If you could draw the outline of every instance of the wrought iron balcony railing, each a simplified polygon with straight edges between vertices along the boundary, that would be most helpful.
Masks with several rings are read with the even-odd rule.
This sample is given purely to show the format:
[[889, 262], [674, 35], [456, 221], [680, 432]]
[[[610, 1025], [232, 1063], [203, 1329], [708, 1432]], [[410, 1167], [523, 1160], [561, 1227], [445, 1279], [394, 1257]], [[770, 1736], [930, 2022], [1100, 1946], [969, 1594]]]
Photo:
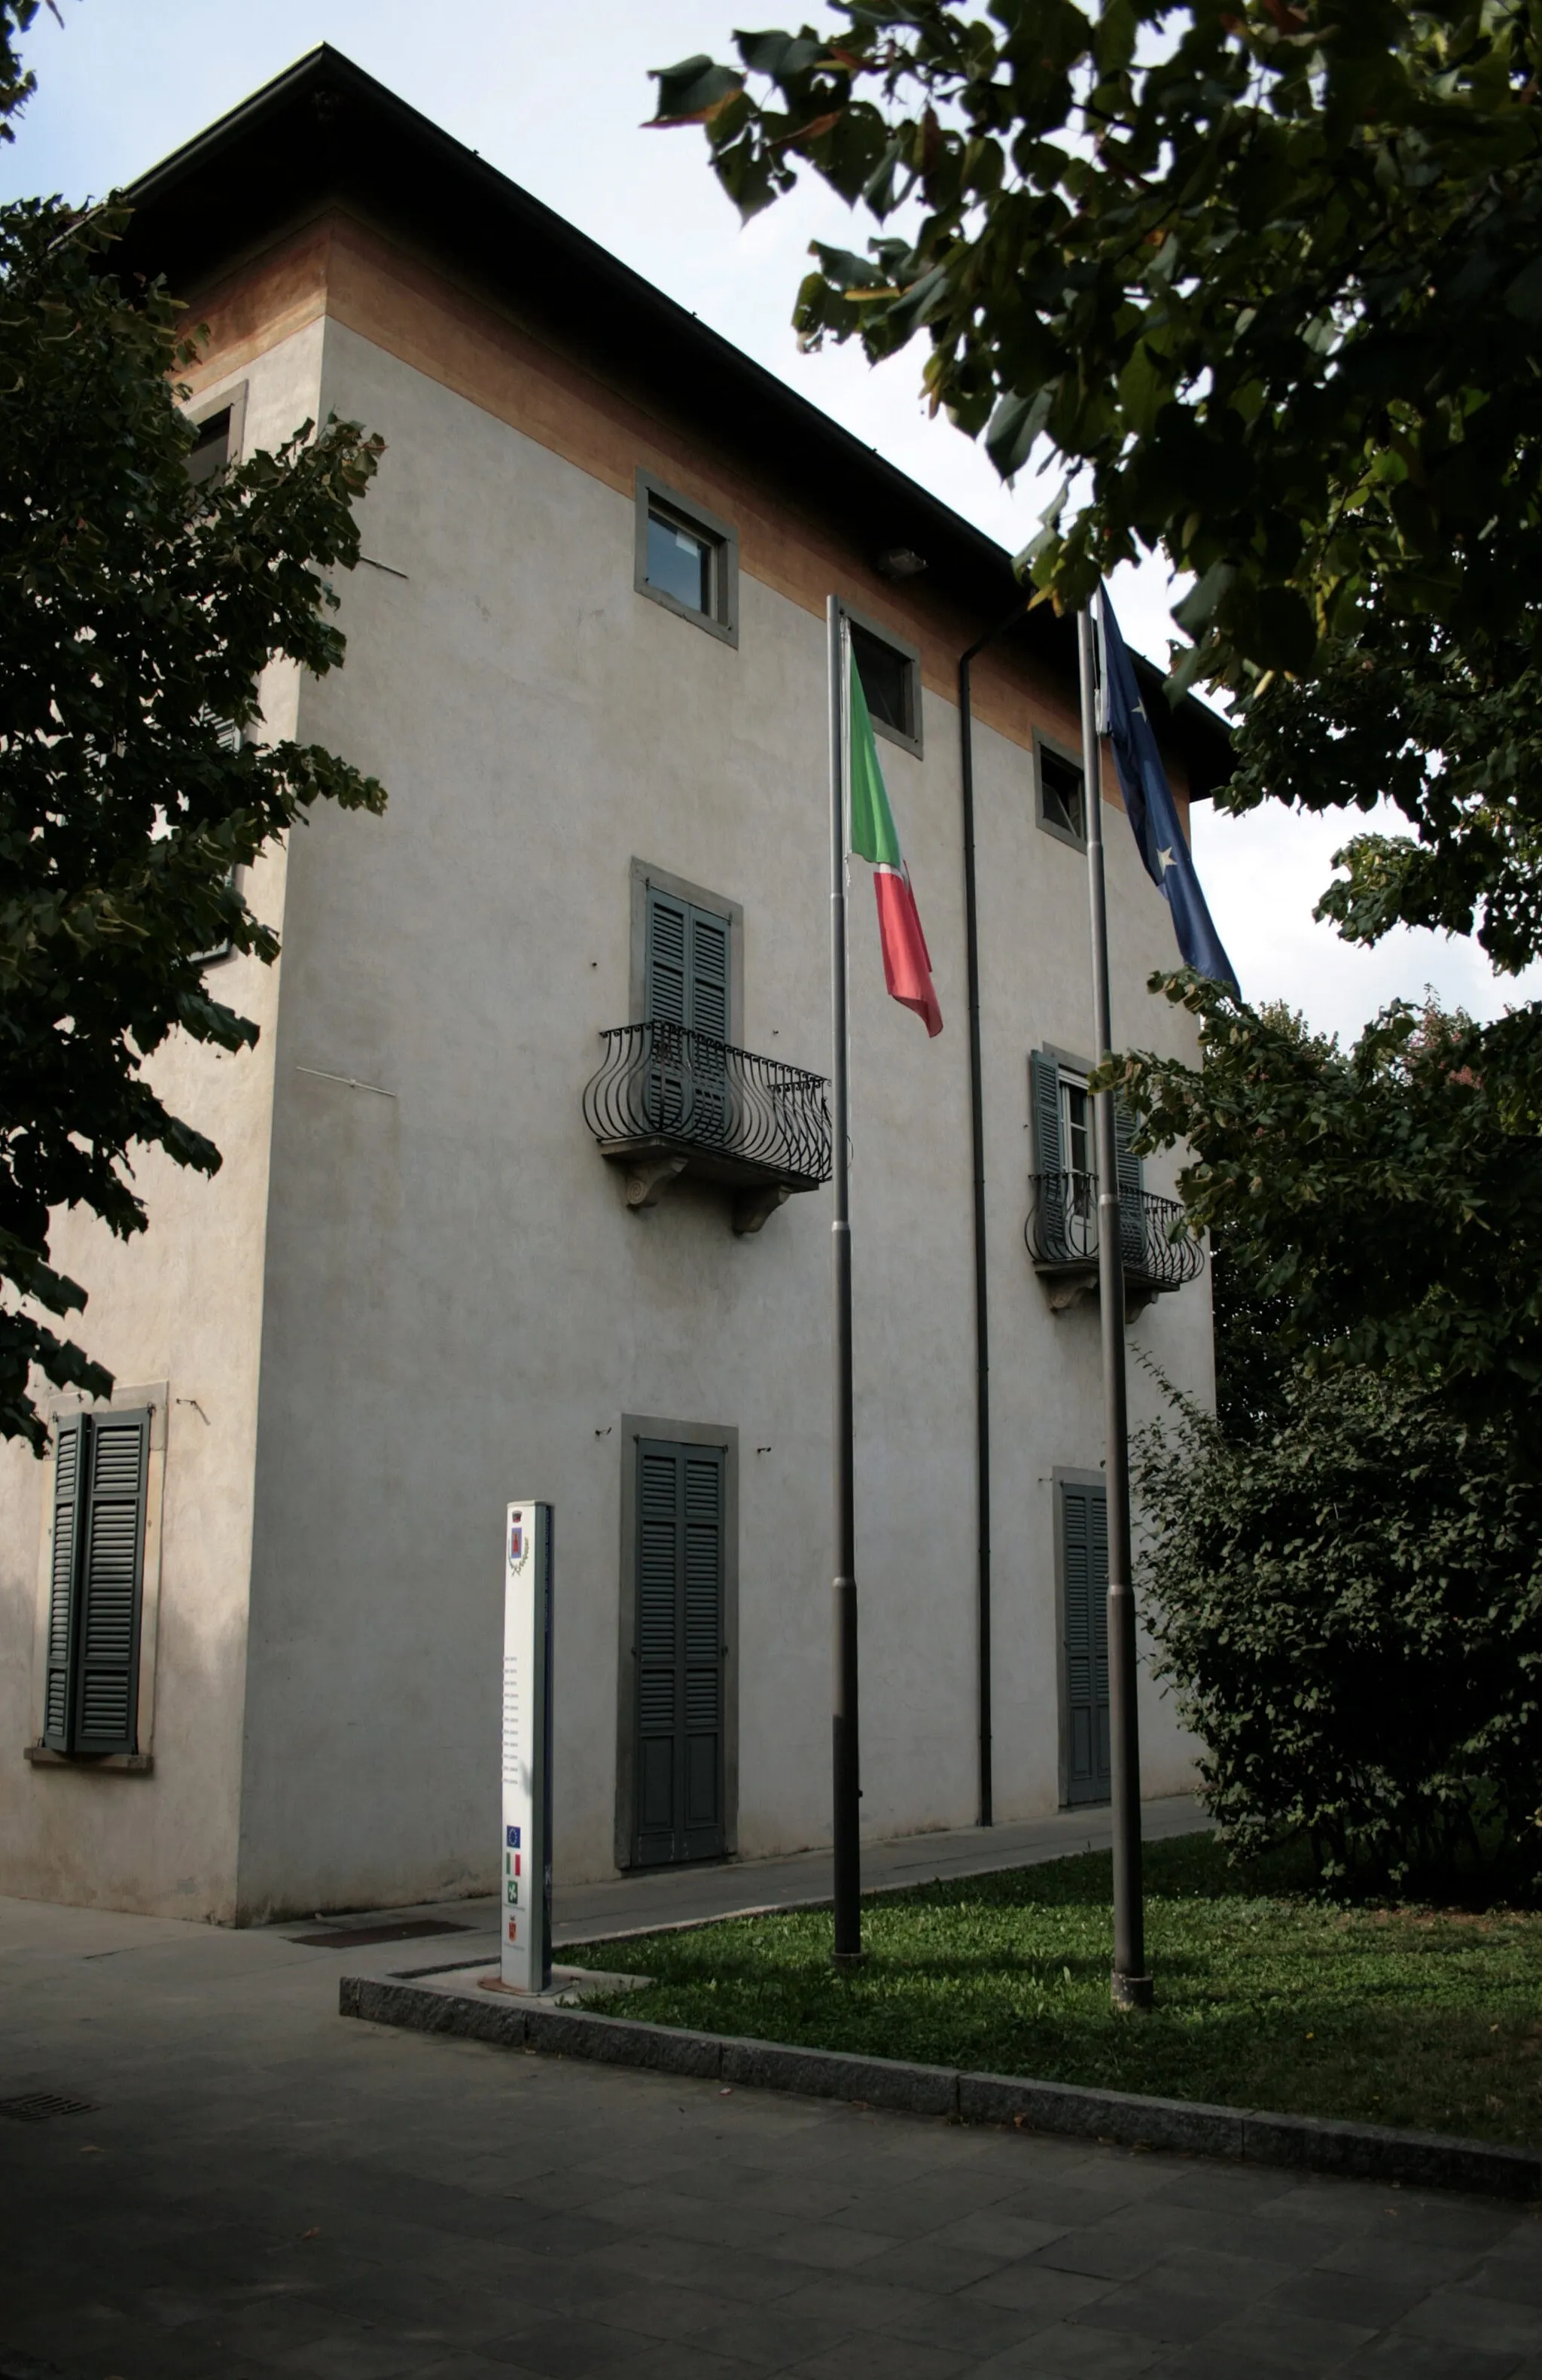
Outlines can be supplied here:
[[[1030, 1176], [1032, 1203], [1024, 1230], [1025, 1243], [1036, 1270], [1051, 1284], [1051, 1304], [1067, 1303], [1095, 1284], [1099, 1248], [1097, 1178], [1088, 1173], [1059, 1172]], [[1204, 1246], [1187, 1224], [1181, 1203], [1143, 1192], [1120, 1191], [1120, 1224], [1126, 1290], [1138, 1304], [1197, 1279], [1204, 1266]], [[1070, 1294], [1056, 1296], [1057, 1285]]]
[[685, 1172], [735, 1189], [734, 1229], [755, 1231], [788, 1196], [822, 1185], [831, 1173], [831, 1129], [824, 1078], [660, 1019], [606, 1030], [604, 1059], [583, 1093], [583, 1113], [604, 1156], [626, 1167], [628, 1204], [638, 1208], [655, 1205], [670, 1181]]

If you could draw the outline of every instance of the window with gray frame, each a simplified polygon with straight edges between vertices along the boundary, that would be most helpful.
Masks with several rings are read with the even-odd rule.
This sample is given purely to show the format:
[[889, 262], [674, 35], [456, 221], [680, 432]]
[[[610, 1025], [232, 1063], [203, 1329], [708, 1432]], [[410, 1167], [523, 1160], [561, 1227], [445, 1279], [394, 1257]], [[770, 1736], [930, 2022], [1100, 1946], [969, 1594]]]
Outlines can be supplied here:
[[1110, 1794], [1111, 1762], [1107, 1622], [1108, 1550], [1106, 1490], [1103, 1485], [1064, 1478], [1056, 1480], [1059, 1600], [1061, 1612], [1063, 1742], [1062, 1749], [1063, 1799], [1068, 1805], [1108, 1802]]
[[637, 470], [634, 589], [731, 645], [738, 643], [738, 539], [730, 525], [668, 487], [647, 470]]
[[151, 1420], [150, 1409], [68, 1415], [56, 1422], [43, 1742], [51, 1750], [85, 1756], [135, 1753]]
[[196, 425], [193, 444], [187, 460], [188, 476], [194, 485], [202, 485], [214, 480], [227, 468], [231, 458], [232, 443], [232, 410], [226, 406]]
[[186, 417], [193, 431], [193, 443], [187, 461], [188, 475], [195, 486], [210, 485], [228, 467], [241, 459], [248, 385], [242, 382], [189, 408]]
[[1084, 852], [1087, 828], [1083, 772], [1078, 757], [1035, 730], [1034, 744], [1036, 820], [1043, 832], [1078, 850]]
[[919, 656], [915, 650], [887, 630], [846, 609], [852, 654], [874, 729], [920, 758], [922, 748], [922, 702]]
[[[1072, 1257], [1096, 1243], [1088, 1233], [1095, 1220], [1096, 1165], [1093, 1099], [1087, 1089], [1088, 1065], [1051, 1048], [1030, 1052], [1030, 1100], [1034, 1169], [1038, 1184], [1037, 1205], [1046, 1254]], [[1128, 1109], [1117, 1102], [1115, 1119], [1121, 1230], [1130, 1259], [1138, 1263], [1144, 1247], [1144, 1223], [1139, 1204], [1144, 1188], [1143, 1162], [1131, 1147], [1133, 1126]]]

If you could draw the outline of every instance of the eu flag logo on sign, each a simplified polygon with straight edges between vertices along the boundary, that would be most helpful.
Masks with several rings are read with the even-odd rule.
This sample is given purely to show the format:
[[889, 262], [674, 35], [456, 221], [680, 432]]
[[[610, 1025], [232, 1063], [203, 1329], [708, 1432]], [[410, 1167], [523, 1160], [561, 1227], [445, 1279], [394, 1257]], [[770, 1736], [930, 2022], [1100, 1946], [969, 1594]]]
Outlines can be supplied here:
[[1123, 801], [1146, 870], [1169, 905], [1181, 953], [1189, 967], [1225, 985], [1240, 1000], [1240, 987], [1205, 903], [1130, 658], [1106, 590], [1100, 590], [1098, 616], [1103, 631], [1104, 677], [1108, 706], [1108, 725]]
[[517, 1826], [507, 1826], [506, 1830], [506, 1848], [518, 1851], [520, 1847], [520, 1828]]

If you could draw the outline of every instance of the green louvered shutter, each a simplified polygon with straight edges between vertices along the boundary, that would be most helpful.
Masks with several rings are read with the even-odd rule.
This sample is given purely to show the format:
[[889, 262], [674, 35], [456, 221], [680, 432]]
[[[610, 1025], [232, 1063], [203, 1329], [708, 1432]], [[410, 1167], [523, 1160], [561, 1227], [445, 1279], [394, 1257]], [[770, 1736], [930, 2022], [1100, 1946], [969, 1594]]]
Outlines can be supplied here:
[[[647, 894], [647, 942], [645, 959], [645, 1015], [658, 1026], [677, 1026], [717, 1043], [730, 1038], [729, 920], [649, 885]], [[700, 1041], [685, 1042], [670, 1033], [655, 1031], [647, 1082], [648, 1119], [652, 1127], [709, 1141], [721, 1141], [727, 1125], [728, 1088], [725, 1064], [719, 1052]]]
[[43, 1742], [58, 1752], [69, 1750], [74, 1633], [77, 1617], [76, 1578], [85, 1469], [81, 1451], [88, 1426], [80, 1415], [59, 1419], [55, 1430], [52, 1554], [45, 1685]]
[[729, 946], [731, 927], [728, 918], [648, 885], [644, 991], [646, 1016], [722, 1040], [731, 1039]]
[[684, 1027], [691, 1024], [689, 999], [689, 905], [650, 885], [647, 891], [645, 976], [645, 1014], [648, 1019]]
[[726, 1041], [729, 1039], [729, 923], [727, 918], [693, 906], [690, 912], [691, 968], [688, 1021], [692, 1030]]
[[644, 1016], [653, 1027], [644, 1087], [644, 1111], [650, 1130], [662, 1133], [679, 1132], [688, 1122], [689, 1076], [679, 1031], [689, 1024], [689, 914], [687, 905], [650, 886], [647, 890]]
[[718, 1045], [729, 1040], [729, 924], [726, 918], [692, 906], [689, 914], [691, 964], [689, 990], [689, 1021], [693, 1033], [701, 1038], [691, 1044], [691, 1111], [694, 1132], [704, 1139], [721, 1141], [727, 1133], [728, 1087], [726, 1063]]
[[725, 1847], [723, 1779], [724, 1451], [642, 1439], [638, 1448], [634, 1860], [641, 1866], [721, 1856]]
[[1144, 1274], [1147, 1269], [1144, 1252], [1144, 1220], [1143, 1205], [1144, 1175], [1142, 1162], [1130, 1147], [1135, 1127], [1130, 1111], [1120, 1102], [1116, 1102], [1115, 1114], [1118, 1186], [1120, 1199], [1120, 1232], [1125, 1271]]
[[1067, 1256], [1065, 1195], [1059, 1091], [1059, 1069], [1057, 1062], [1042, 1051], [1030, 1054], [1031, 1118], [1034, 1172], [1040, 1177], [1037, 1199], [1038, 1226], [1044, 1257], [1051, 1260]]
[[78, 1614], [75, 1630], [72, 1752], [95, 1755], [135, 1752], [138, 1672], [150, 1424], [150, 1411], [91, 1415], [84, 1449], [86, 1475], [78, 1570]]
[[1106, 1492], [1102, 1487], [1060, 1483], [1065, 1691], [1067, 1802], [1071, 1804], [1107, 1802], [1110, 1791], [1110, 1752], [1107, 1627], [1108, 1555]]
[[725, 1850], [723, 1727], [724, 1671], [724, 1451], [720, 1447], [682, 1449], [684, 1536], [682, 1641], [684, 1742], [682, 1748], [683, 1858], [720, 1857]]

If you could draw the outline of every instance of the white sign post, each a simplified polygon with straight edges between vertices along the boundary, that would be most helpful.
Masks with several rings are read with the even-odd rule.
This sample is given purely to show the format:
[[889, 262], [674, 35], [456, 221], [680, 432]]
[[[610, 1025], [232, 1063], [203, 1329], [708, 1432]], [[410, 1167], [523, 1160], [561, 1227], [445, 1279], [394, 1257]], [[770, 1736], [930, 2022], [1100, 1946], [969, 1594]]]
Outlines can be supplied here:
[[526, 1994], [546, 1991], [551, 1983], [551, 1876], [552, 1505], [523, 1500], [508, 1505], [506, 1539], [501, 1880], [501, 1979], [507, 1988]]

